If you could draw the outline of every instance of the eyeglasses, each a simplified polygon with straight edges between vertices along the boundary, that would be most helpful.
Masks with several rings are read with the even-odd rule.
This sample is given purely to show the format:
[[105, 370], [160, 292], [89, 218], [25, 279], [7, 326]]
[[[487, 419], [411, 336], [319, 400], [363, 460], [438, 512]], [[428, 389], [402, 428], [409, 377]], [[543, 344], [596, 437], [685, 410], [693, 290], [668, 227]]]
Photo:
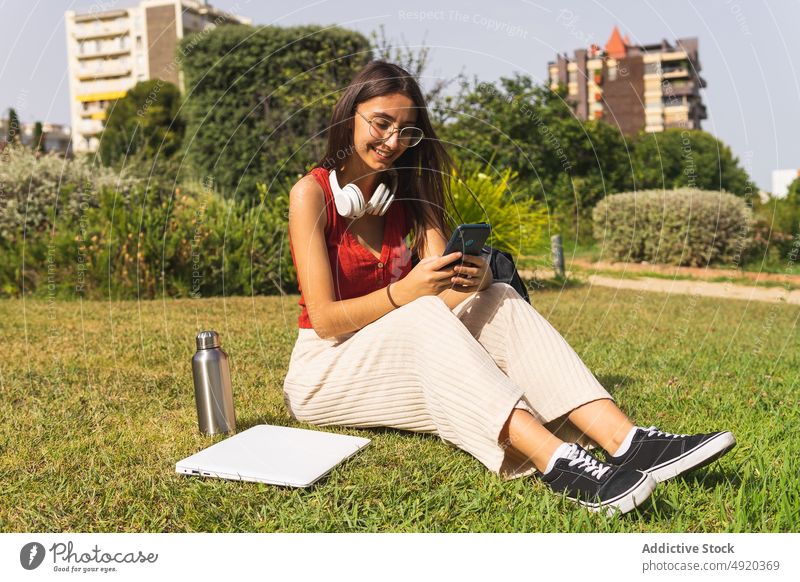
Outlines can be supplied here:
[[424, 136], [423, 132], [420, 128], [409, 126], [401, 128], [397, 128], [388, 119], [378, 116], [374, 117], [370, 120], [365, 117], [362, 113], [356, 110], [356, 111], [369, 125], [369, 130], [370, 134], [373, 138], [385, 141], [389, 139], [393, 133], [398, 132], [398, 144], [404, 147], [414, 147], [421, 141]]

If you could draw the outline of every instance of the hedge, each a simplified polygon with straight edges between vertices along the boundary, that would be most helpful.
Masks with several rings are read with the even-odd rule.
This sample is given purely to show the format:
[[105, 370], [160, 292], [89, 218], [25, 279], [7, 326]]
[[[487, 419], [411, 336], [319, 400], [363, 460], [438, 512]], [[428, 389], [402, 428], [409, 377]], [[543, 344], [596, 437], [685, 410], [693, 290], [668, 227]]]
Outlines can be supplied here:
[[653, 190], [616, 194], [607, 197], [597, 204], [593, 210], [594, 238], [612, 258], [619, 261], [660, 263], [687, 266], [703, 266], [719, 262], [739, 267], [752, 245], [752, 232], [753, 214], [743, 199], [726, 192], [682, 188], [673, 190]]
[[257, 199], [256, 182], [270, 183], [279, 171], [282, 176], [303, 173], [324, 154], [327, 128], [335, 102], [358, 70], [372, 58], [369, 41], [361, 34], [336, 27], [303, 26], [291, 27], [229, 25], [187, 37], [182, 41], [179, 51], [185, 77], [184, 115], [186, 120], [185, 146], [188, 158], [200, 177], [211, 176], [226, 196], [236, 191], [236, 197]]

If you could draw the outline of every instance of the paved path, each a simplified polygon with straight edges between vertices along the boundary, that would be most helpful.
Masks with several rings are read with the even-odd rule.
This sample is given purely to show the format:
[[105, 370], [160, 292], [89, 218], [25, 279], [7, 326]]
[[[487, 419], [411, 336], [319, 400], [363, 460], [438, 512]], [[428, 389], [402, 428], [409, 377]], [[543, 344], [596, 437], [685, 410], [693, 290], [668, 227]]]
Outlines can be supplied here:
[[638, 290], [703, 296], [754, 301], [761, 301], [792, 304], [800, 304], [800, 290], [788, 291], [782, 287], [752, 287], [738, 284], [688, 280], [673, 280], [653, 278], [626, 279], [603, 275], [589, 275], [588, 280], [590, 284], [621, 289]]
[[642, 263], [609, 262], [603, 261], [593, 262], [576, 258], [567, 260], [567, 270], [576, 267], [582, 270], [607, 271], [614, 271], [631, 273], [642, 273], [646, 277], [648, 272], [672, 276], [683, 276], [695, 279], [717, 279], [722, 278], [731, 279], [741, 283], [749, 283], [754, 284], [767, 281], [800, 286], [800, 275], [780, 273], [754, 272], [729, 269], [723, 269], [703, 267], [682, 267], [669, 265]]
[[[792, 304], [800, 304], [800, 290], [788, 290], [782, 287], [749, 286], [736, 283], [695, 280], [640, 277], [635, 279], [568, 271], [566, 276], [585, 280], [594, 285], [622, 289], [713, 297], [742, 300]], [[519, 271], [521, 277], [525, 279], [537, 278], [542, 279], [549, 279], [553, 277], [552, 270], [534, 270], [526, 269]]]

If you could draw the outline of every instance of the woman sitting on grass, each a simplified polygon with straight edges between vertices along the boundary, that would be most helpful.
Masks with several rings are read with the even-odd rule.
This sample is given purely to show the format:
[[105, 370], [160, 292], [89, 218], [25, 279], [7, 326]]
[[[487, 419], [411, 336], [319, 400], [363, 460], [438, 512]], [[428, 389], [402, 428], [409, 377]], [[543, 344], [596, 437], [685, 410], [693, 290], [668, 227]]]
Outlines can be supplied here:
[[[456, 253], [441, 256], [450, 234], [444, 216], [446, 183], [453, 164], [430, 124], [426, 103], [416, 81], [402, 68], [380, 60], [367, 64], [343, 92], [332, 113], [326, 154], [314, 169], [296, 183], [290, 193], [289, 228], [291, 251], [301, 291], [299, 329], [284, 384], [284, 399], [293, 418], [318, 425], [381, 426], [434, 434], [477, 457], [488, 469], [508, 479], [534, 474], [553, 490], [595, 511], [631, 511], [649, 496], [657, 483], [707, 464], [732, 448], [736, 441], [730, 432], [690, 435], [665, 433], [654, 427], [634, 426], [561, 335], [507, 283], [495, 282], [484, 258]], [[583, 447], [599, 446], [609, 454], [603, 463]], [[412, 250], [421, 259], [412, 269]], [[404, 240], [414, 230], [411, 250]]]

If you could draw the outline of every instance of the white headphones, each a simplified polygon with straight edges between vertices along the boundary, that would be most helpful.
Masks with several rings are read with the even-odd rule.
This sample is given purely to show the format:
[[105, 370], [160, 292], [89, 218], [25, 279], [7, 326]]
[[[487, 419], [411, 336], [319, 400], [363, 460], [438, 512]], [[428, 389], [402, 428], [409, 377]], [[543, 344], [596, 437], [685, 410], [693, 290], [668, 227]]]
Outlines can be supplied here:
[[359, 187], [352, 182], [340, 188], [334, 168], [329, 172], [329, 180], [337, 212], [342, 216], [357, 219], [365, 214], [383, 215], [387, 212], [394, 198], [398, 183], [397, 171], [393, 169], [387, 170], [391, 178], [391, 186], [387, 187], [384, 183], [380, 182], [369, 200], [365, 203], [364, 197]]

